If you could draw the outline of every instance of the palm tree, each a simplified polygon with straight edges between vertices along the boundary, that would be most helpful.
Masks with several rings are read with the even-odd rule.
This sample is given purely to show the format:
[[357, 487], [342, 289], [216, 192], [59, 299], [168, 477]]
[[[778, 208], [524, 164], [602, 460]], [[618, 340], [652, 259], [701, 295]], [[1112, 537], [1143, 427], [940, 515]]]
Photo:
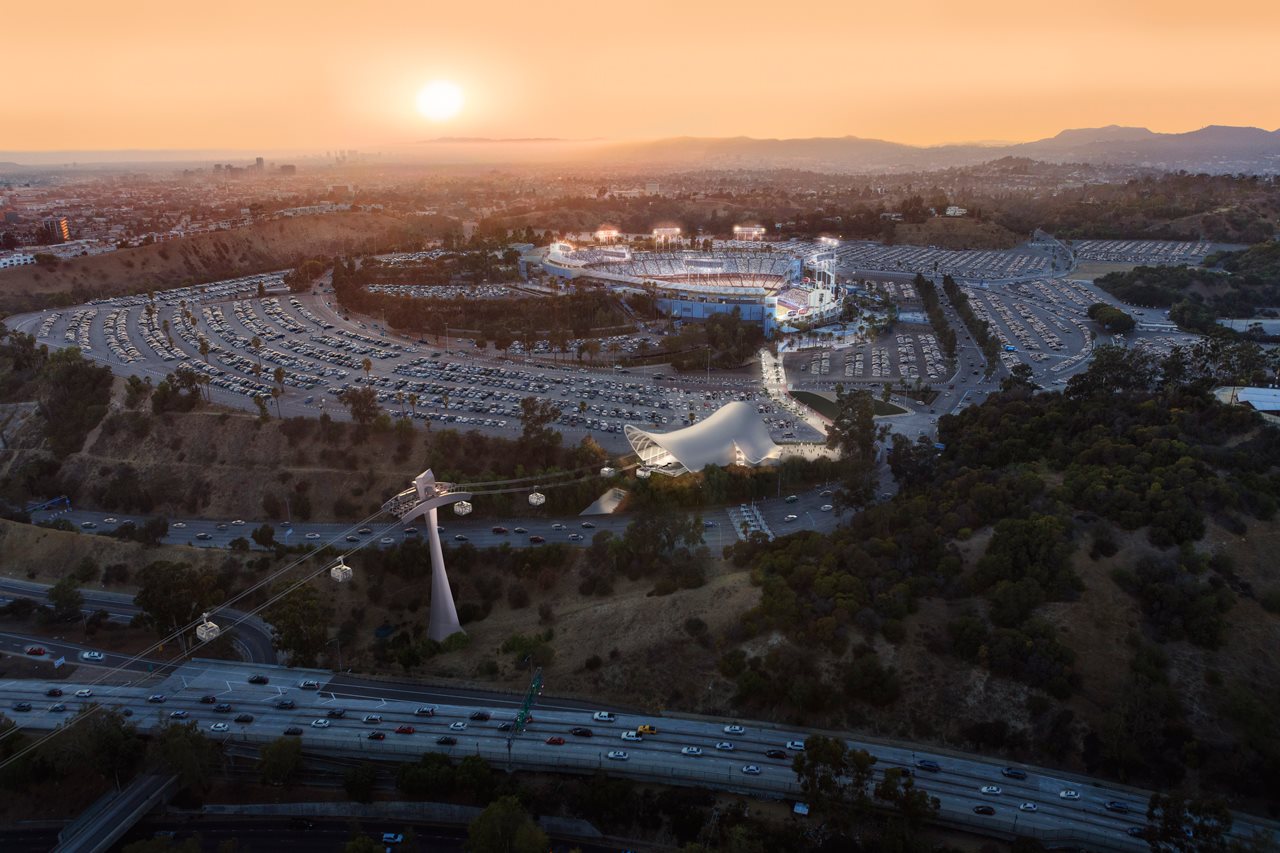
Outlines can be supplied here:
[[282, 390], [278, 387], [272, 387], [270, 392], [272, 397], [275, 401], [277, 408], [277, 416], [282, 419], [282, 415], [280, 405], [280, 398], [282, 395]]
[[416, 417], [416, 406], [419, 399], [417, 393], [410, 392], [407, 397], [410, 407], [412, 416]]
[[402, 391], [396, 391], [394, 397], [395, 401], [400, 407], [401, 414], [403, 417], [403, 412], [404, 394]]
[[372, 364], [371, 360], [366, 356], [362, 361], [362, 368], [366, 375], [366, 381], [368, 381], [371, 372]]
[[262, 343], [259, 337], [254, 336], [249, 344], [257, 357], [258, 361], [258, 373], [260, 376], [261, 370], [261, 359], [260, 350]]
[[210, 346], [208, 340], [202, 336], [199, 340], [199, 352], [206, 362], [209, 363], [209, 358]]
[[274, 380], [283, 394], [283, 384], [285, 377], [285, 372], [284, 368], [279, 366], [274, 369], [273, 374]]

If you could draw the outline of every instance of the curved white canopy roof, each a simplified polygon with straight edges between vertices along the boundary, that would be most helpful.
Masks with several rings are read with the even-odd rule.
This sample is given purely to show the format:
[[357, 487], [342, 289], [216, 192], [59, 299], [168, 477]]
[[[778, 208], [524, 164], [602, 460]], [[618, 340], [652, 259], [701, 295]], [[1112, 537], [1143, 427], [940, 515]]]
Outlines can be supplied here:
[[663, 473], [678, 474], [688, 471], [699, 471], [711, 464], [725, 466], [736, 464], [754, 466], [776, 462], [780, 455], [780, 448], [772, 441], [767, 428], [753, 407], [745, 402], [735, 401], [725, 405], [705, 419], [686, 428], [666, 433], [652, 433], [627, 424], [624, 433], [643, 463]]

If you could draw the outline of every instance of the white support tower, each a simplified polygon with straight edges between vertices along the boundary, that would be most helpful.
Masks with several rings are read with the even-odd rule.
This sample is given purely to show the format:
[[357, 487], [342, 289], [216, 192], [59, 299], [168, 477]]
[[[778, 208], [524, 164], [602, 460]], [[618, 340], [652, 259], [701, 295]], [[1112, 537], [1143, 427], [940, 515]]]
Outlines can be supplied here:
[[443, 506], [469, 501], [471, 493], [451, 491], [452, 484], [437, 482], [431, 470], [427, 470], [414, 479], [412, 487], [398, 494], [384, 505], [383, 509], [398, 517], [403, 524], [420, 518], [428, 529], [429, 548], [432, 567], [430, 611], [428, 633], [430, 639], [441, 642], [451, 635], [462, 631], [445, 569], [438, 527], [438, 509]]

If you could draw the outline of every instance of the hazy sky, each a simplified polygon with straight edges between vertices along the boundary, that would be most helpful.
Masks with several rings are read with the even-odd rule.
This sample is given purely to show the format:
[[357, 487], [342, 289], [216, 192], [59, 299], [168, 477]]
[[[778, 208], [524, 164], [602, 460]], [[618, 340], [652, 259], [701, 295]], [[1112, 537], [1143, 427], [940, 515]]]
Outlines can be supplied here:
[[[346, 147], [384, 149], [442, 135], [635, 139], [681, 135], [781, 137], [853, 135], [921, 144], [1041, 138], [1068, 127], [1128, 124], [1179, 132], [1210, 124], [1280, 125], [1280, 2], [1080, 0], [1071, 3], [814, 0], [801, 3], [705, 0], [616, 3], [405, 0], [162, 2], [64, 0], [61, 4], [15, 3], [6, 8], [5, 65], [13, 75], [0, 112], [0, 150], [159, 148], [306, 150]], [[415, 95], [426, 82], [441, 78], [456, 82], [467, 95], [463, 113], [447, 123], [430, 123], [414, 110]]]

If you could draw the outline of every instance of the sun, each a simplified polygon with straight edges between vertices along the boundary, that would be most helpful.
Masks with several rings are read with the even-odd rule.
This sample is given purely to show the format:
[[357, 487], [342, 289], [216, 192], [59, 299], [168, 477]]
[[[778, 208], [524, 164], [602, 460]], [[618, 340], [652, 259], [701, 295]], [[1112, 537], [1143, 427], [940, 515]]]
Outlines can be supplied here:
[[429, 83], [421, 89], [417, 96], [416, 104], [419, 112], [431, 121], [445, 121], [456, 116], [463, 106], [464, 98], [462, 90], [453, 82], [438, 80]]

